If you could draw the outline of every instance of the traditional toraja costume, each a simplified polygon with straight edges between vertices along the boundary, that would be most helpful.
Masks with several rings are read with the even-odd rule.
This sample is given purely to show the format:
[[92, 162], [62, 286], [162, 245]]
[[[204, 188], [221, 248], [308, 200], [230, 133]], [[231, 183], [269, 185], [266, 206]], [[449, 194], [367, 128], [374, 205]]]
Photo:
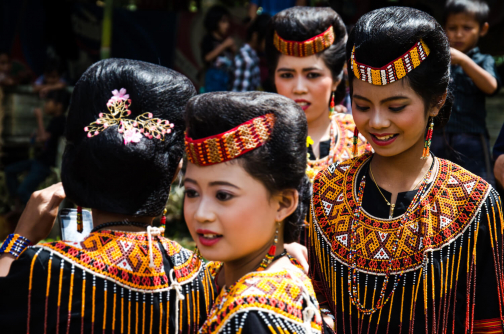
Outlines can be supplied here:
[[[314, 182], [309, 242], [311, 273], [322, 306], [335, 317], [336, 331], [343, 333], [431, 333], [502, 333], [504, 299], [503, 252], [504, 246], [501, 201], [495, 190], [481, 178], [448, 161], [436, 158], [418, 189], [398, 194], [395, 210], [390, 210], [391, 195], [376, 184], [369, 166], [373, 155], [368, 154], [331, 166], [317, 176]], [[410, 70], [420, 64], [411, 55], [411, 50], [393, 63], [413, 64]], [[395, 77], [387, 76], [381, 82], [400, 79], [404, 73], [396, 69], [391, 72]], [[373, 72], [359, 64], [359, 74], [372, 73], [365, 78], [373, 78]], [[422, 47], [427, 50], [423, 43], [417, 44], [413, 48]], [[428, 154], [428, 146], [423, 155]]]
[[[299, 268], [291, 272], [286, 270], [271, 272], [265, 270], [275, 259], [278, 228], [274, 243], [256, 271], [247, 274], [232, 286], [221, 288], [213, 308], [209, 312], [207, 320], [201, 329], [201, 333], [320, 333], [322, 329], [321, 317], [310, 280]], [[229, 161], [265, 144], [269, 139], [275, 123], [275, 117], [272, 113], [255, 118], [223, 133], [200, 139], [192, 139], [186, 134], [186, 148], [188, 160], [192, 163], [201, 166], [206, 166], [223, 162]], [[211, 263], [208, 268], [215, 275], [219, 271], [221, 264]], [[280, 256], [286, 255], [285, 251]]]
[[[319, 159], [316, 158], [310, 143], [308, 147], [309, 155], [307, 170], [307, 174], [312, 181], [317, 174], [322, 170], [333, 163], [343, 161], [371, 150], [364, 137], [355, 132], [355, 125], [352, 116], [347, 114], [334, 114], [334, 93], [331, 98], [330, 109], [330, 116], [331, 120], [329, 140], [320, 142], [320, 146]], [[331, 25], [326, 31], [305, 41], [292, 41], [286, 40], [279, 36], [275, 30], [274, 35], [274, 39], [273, 43], [279, 52], [286, 55], [298, 57], [307, 57], [323, 51], [331, 46], [335, 39], [334, 29]]]

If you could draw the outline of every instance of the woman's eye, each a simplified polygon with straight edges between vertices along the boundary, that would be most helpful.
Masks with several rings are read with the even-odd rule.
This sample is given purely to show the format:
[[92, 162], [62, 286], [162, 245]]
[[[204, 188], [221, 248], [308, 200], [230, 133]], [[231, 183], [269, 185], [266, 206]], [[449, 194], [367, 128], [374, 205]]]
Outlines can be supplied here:
[[364, 106], [360, 106], [356, 104], [356, 106], [355, 104], [357, 110], [361, 111], [365, 111], [369, 109], [369, 107]]
[[285, 79], [290, 78], [291, 78], [294, 76], [290, 73], [284, 73], [280, 74], [280, 77]]
[[307, 78], [311, 79], [320, 77], [322, 75], [318, 73], [315, 73], [311, 72], [313, 73], [308, 73], [307, 76]]
[[226, 192], [217, 192], [216, 197], [219, 201], [227, 201], [233, 198], [234, 197], [233, 195]]
[[403, 106], [395, 107], [389, 107], [390, 110], [394, 112], [398, 112], [402, 110], [406, 107], [404, 104]]
[[193, 198], [198, 196], [198, 193], [194, 190], [190, 189], [186, 189], [185, 192], [185, 196], [188, 198]]

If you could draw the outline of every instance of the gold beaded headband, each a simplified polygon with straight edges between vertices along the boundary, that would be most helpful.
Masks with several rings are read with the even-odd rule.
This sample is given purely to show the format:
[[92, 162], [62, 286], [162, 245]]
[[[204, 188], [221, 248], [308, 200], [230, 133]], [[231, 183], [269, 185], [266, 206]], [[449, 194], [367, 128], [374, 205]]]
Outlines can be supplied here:
[[220, 163], [231, 160], [265, 144], [269, 140], [275, 120], [274, 115], [270, 113], [250, 120], [226, 132], [208, 137], [195, 140], [185, 135], [185, 145], [188, 159], [191, 163], [204, 166]]
[[152, 113], [145, 113], [140, 115], [133, 120], [126, 118], [132, 113], [129, 109], [131, 102], [125, 88], [112, 91], [113, 95], [107, 103], [107, 107], [111, 113], [100, 113], [97, 120], [84, 128], [84, 131], [88, 133], [87, 135], [90, 139], [109, 127], [118, 125], [118, 132], [123, 135], [125, 145], [131, 142], [138, 143], [143, 135], [150, 139], [156, 138], [163, 141], [166, 134], [170, 134], [174, 124], [165, 119], [153, 118]]
[[426, 59], [430, 52], [430, 51], [426, 44], [421, 39], [410, 49], [403, 55], [380, 68], [376, 68], [357, 62], [355, 58], [355, 45], [353, 48], [351, 55], [351, 60], [350, 65], [355, 76], [359, 79], [370, 83], [374, 85], [385, 85], [401, 79], [418, 66]]
[[335, 37], [333, 28], [331, 25], [326, 31], [307, 40], [303, 41], [289, 41], [284, 39], [280, 37], [275, 30], [274, 37], [274, 44], [277, 50], [283, 54], [292, 56], [301, 57], [307, 57], [322, 51], [330, 47], [334, 41]]

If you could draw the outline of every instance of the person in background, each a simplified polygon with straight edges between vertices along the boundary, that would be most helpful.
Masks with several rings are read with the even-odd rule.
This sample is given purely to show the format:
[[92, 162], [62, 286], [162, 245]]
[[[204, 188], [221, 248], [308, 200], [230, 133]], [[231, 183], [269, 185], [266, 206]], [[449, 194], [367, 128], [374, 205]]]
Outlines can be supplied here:
[[11, 86], [15, 84], [15, 81], [11, 74], [11, 70], [12, 66], [10, 57], [8, 53], [6, 52], [0, 51], [0, 87], [2, 87]]
[[205, 82], [205, 92], [220, 91], [227, 91], [230, 87], [230, 72], [233, 60], [233, 54], [236, 50], [235, 42], [232, 37], [227, 37], [230, 24], [230, 13], [224, 6], [216, 5], [208, 10], [204, 20], [204, 25], [207, 32], [202, 41], [201, 45], [202, 59], [206, 67]]
[[[13, 212], [20, 212], [29, 199], [31, 195], [38, 187], [51, 173], [51, 167], [55, 165], [57, 155], [59, 139], [64, 133], [66, 120], [65, 113], [69, 103], [70, 95], [65, 89], [48, 91], [43, 111], [39, 107], [34, 110], [38, 127], [35, 141], [43, 143], [42, 152], [34, 159], [23, 160], [12, 164], [5, 167], [6, 184], [10, 195], [14, 200], [14, 208]], [[44, 127], [43, 118], [44, 113], [52, 118], [46, 128]], [[21, 183], [18, 180], [19, 175], [24, 172], [28, 172]]]
[[57, 90], [65, 88], [67, 85], [66, 81], [62, 78], [62, 74], [61, 67], [58, 61], [54, 59], [50, 59], [46, 64], [44, 69], [44, 73], [36, 80], [33, 86], [33, 91], [39, 94], [41, 98], [44, 98], [49, 92], [53, 90]]
[[279, 12], [285, 9], [295, 6], [307, 6], [307, 0], [251, 0], [249, 6], [249, 14], [250, 22], [254, 21], [258, 15], [259, 8], [261, 8], [261, 14], [266, 14], [272, 16], [276, 15]]
[[258, 90], [261, 84], [260, 62], [259, 55], [264, 51], [265, 43], [265, 37], [270, 19], [270, 15], [264, 14], [257, 17], [250, 27], [247, 30], [247, 41], [240, 49], [234, 60], [234, 78], [232, 90], [241, 92]]
[[477, 46], [480, 37], [485, 36], [489, 28], [487, 21], [489, 10], [488, 5], [482, 1], [468, 0], [451, 0], [446, 4], [445, 11], [444, 27], [451, 46], [451, 83], [453, 87], [454, 105], [450, 119], [444, 130], [435, 131], [432, 140], [432, 150], [436, 156], [452, 161], [473, 173], [483, 178], [491, 184], [495, 184], [492, 171], [489, 144], [489, 138], [485, 120], [486, 119], [485, 98], [497, 93], [501, 85], [496, 69], [494, 60], [490, 55], [482, 54]]

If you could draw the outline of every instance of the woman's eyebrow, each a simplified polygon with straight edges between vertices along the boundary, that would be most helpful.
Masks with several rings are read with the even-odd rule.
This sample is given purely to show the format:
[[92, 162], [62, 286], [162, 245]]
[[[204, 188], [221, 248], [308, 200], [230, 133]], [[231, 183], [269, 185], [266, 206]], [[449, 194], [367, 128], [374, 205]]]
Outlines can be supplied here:
[[229, 186], [233, 187], [237, 189], [242, 189], [237, 186], [233, 184], [226, 181], [215, 181], [208, 184], [211, 186], [216, 186], [218, 185]]

